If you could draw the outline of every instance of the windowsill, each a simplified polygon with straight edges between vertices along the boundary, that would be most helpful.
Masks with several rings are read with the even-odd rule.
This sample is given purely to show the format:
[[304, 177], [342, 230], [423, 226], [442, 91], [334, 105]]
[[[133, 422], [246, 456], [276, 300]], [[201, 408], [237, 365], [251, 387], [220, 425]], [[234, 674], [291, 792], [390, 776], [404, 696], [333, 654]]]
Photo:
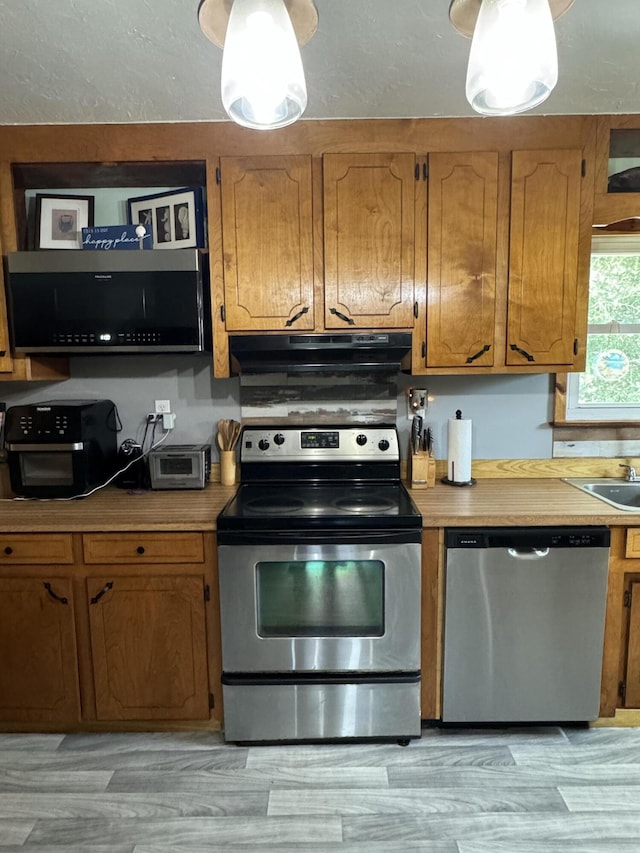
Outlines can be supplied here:
[[567, 427], [574, 428], [610, 428], [614, 429], [627, 428], [640, 428], [640, 421], [619, 421], [571, 420], [555, 420], [550, 422], [550, 426], [554, 428], [563, 428]]

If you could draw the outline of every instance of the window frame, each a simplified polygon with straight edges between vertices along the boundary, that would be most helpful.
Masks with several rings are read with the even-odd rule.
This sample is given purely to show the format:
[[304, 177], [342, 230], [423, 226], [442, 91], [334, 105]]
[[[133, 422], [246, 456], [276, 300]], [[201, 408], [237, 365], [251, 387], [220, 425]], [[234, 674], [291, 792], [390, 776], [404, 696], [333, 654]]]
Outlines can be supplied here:
[[[604, 405], [595, 403], [578, 406], [579, 378], [582, 372], [557, 374], [554, 413], [554, 423], [590, 427], [601, 425], [608, 426], [622, 425], [627, 426], [640, 423], [640, 405]], [[609, 233], [598, 231], [592, 235], [591, 254], [619, 254], [627, 252], [640, 254], [640, 233]], [[587, 335], [599, 333], [615, 332], [640, 334], [640, 322], [630, 328], [626, 323], [611, 329], [611, 324], [595, 329], [593, 325], [587, 326]]]

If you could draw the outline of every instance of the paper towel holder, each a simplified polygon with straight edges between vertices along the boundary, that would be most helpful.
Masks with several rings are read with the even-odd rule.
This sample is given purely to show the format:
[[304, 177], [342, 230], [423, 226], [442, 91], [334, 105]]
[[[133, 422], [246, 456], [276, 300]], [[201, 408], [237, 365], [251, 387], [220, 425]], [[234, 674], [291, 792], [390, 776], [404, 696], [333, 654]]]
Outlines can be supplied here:
[[[447, 485], [463, 487], [468, 486], [472, 486], [476, 484], [476, 479], [472, 477], [468, 480], [462, 481], [455, 481], [455, 461], [451, 461], [451, 472], [454, 478], [454, 479], [450, 479], [446, 476], [441, 478], [441, 482]], [[458, 409], [456, 412], [456, 420], [461, 420], [462, 416], [462, 412]]]
[[454, 486], [472, 486], [476, 484], [476, 479], [472, 478], [467, 481], [454, 481], [445, 476], [440, 479], [443, 484]]

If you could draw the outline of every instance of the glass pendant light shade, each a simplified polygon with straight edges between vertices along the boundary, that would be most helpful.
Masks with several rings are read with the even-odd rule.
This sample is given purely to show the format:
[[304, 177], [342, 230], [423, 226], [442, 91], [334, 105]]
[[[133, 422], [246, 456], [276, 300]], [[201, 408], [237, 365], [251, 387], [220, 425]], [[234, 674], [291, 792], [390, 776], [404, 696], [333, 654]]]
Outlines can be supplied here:
[[231, 10], [224, 43], [221, 76], [221, 90], [223, 106], [231, 119], [241, 125], [256, 129], [274, 129], [293, 123], [303, 114], [307, 103], [306, 83], [298, 43], [284, 0], [234, 0]]
[[482, 0], [472, 40], [466, 82], [466, 96], [474, 110], [484, 115], [508, 115], [528, 110], [544, 101], [556, 85], [558, 76], [557, 53], [554, 26], [548, 0]]

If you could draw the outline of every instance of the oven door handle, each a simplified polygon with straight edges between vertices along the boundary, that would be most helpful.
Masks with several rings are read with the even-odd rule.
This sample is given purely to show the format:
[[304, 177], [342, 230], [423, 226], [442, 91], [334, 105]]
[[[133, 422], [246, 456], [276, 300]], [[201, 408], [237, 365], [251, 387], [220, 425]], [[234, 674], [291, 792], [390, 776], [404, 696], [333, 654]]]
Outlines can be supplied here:
[[15, 452], [54, 452], [65, 451], [63, 452], [83, 450], [84, 446], [83, 442], [55, 443], [23, 443], [15, 442], [6, 444], [6, 449]]
[[364, 544], [393, 544], [422, 543], [422, 528], [371, 530], [361, 529], [357, 531], [336, 529], [331, 530], [305, 530], [276, 532], [272, 531], [234, 531], [218, 530], [218, 544], [223, 545], [322, 545], [326, 544], [339, 545]]

